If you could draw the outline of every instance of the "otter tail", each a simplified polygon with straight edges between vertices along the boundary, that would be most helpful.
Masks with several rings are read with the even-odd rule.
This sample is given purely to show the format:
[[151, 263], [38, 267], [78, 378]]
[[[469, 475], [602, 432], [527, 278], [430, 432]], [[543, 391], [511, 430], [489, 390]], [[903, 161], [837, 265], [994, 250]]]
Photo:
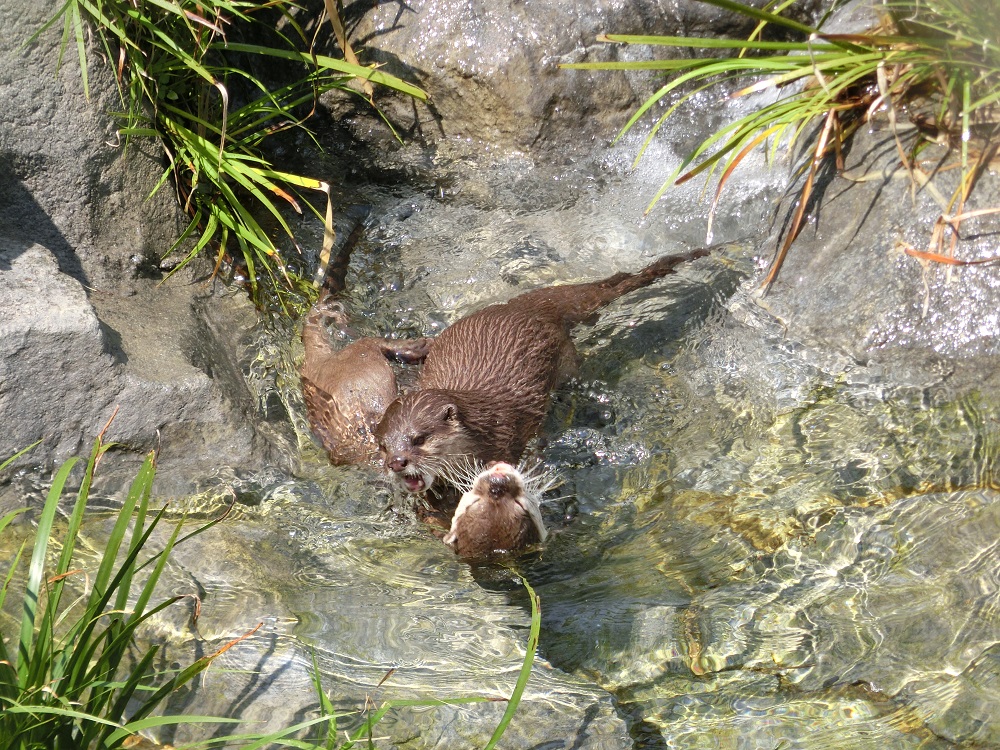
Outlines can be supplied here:
[[365, 230], [365, 222], [371, 210], [371, 206], [353, 206], [346, 211], [343, 217], [345, 227], [338, 227], [338, 235], [346, 238], [335, 250], [326, 268], [321, 270], [322, 278], [318, 300], [307, 313], [302, 333], [302, 338], [307, 350], [307, 361], [317, 354], [331, 353], [333, 349], [324, 325], [326, 321], [332, 319], [341, 327], [346, 326], [348, 321], [345, 307], [336, 300], [346, 288], [346, 279], [351, 253]]
[[649, 285], [658, 279], [674, 273], [679, 265], [709, 255], [709, 249], [702, 248], [685, 253], [662, 256], [645, 268], [635, 273], [619, 273], [598, 283], [598, 288], [603, 294], [601, 308], [621, 296]]
[[539, 290], [534, 294], [538, 295], [537, 303], [541, 307], [547, 306], [550, 296], [558, 313], [563, 321], [571, 325], [593, 322], [597, 312], [604, 307], [627, 293], [646, 287], [658, 279], [676, 272], [677, 267], [682, 264], [710, 254], [710, 250], [702, 248], [685, 253], [662, 256], [645, 268], [635, 273], [622, 272], [600, 281], [575, 285], [579, 291], [568, 300], [564, 292], [551, 295], [553, 289], [564, 290], [565, 286]]

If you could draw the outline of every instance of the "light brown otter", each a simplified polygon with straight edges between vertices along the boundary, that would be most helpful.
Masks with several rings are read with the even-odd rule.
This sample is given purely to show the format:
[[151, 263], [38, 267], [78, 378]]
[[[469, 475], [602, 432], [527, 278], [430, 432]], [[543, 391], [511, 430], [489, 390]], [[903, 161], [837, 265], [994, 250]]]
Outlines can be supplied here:
[[474, 559], [488, 558], [496, 554], [518, 551], [545, 541], [547, 535], [539, 508], [541, 490], [526, 476], [509, 464], [502, 462], [493, 462], [476, 476], [469, 490], [463, 494], [453, 517], [450, 530], [444, 540], [460, 557]]
[[301, 373], [301, 380], [308, 421], [314, 433], [320, 440], [332, 463], [339, 465], [370, 462], [376, 457], [377, 449], [374, 431], [386, 408], [399, 394], [395, 373], [389, 363], [390, 358], [402, 363], [417, 363], [423, 360], [431, 344], [431, 339], [397, 340], [363, 338], [341, 347], [335, 345], [327, 330], [327, 320], [335, 323], [339, 338], [349, 338], [348, 319], [344, 306], [335, 298], [345, 287], [350, 255], [363, 230], [362, 217], [367, 214], [365, 210], [354, 214], [355, 225], [325, 271], [319, 300], [307, 314], [302, 333], [305, 353]]
[[678, 265], [709, 254], [703, 249], [661, 258], [637, 273], [618, 273], [602, 281], [537, 289], [500, 304], [490, 306], [456, 322], [438, 336], [424, 363], [417, 390], [406, 393], [390, 405], [375, 432], [385, 467], [409, 493], [426, 491], [440, 477], [454, 486], [450, 474], [468, 460], [517, 462], [529, 441], [537, 434], [548, 411], [550, 391], [574, 371], [577, 356], [569, 333], [574, 326], [592, 320], [599, 310], [621, 296], [674, 272]]
[[390, 359], [405, 363], [416, 363], [423, 360], [431, 344], [431, 339], [402, 340], [398, 341], [375, 338], [362, 338], [341, 349], [335, 347], [325, 327], [326, 319], [334, 320], [343, 333], [346, 329], [346, 316], [340, 304], [327, 298], [313, 307], [308, 314], [302, 334], [305, 351], [301, 379], [308, 420], [313, 432], [320, 440], [332, 463], [338, 465], [364, 463], [374, 460], [377, 450], [374, 431], [389, 404], [399, 395], [395, 373], [389, 363]]

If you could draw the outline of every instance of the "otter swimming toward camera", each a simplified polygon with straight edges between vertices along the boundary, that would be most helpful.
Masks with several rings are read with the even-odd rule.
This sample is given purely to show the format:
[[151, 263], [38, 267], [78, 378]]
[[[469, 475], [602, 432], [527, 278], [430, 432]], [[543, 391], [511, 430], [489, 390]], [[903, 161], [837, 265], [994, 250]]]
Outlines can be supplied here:
[[417, 389], [404, 394], [389, 405], [375, 432], [384, 465], [408, 493], [428, 491], [439, 477], [454, 486], [450, 475], [468, 460], [517, 462], [529, 441], [538, 433], [549, 409], [549, 393], [575, 371], [577, 355], [569, 333], [575, 325], [591, 321], [599, 310], [620, 297], [674, 272], [678, 265], [707, 255], [709, 250], [701, 249], [687, 253], [662, 257], [637, 273], [619, 273], [600, 281], [538, 289], [471, 314], [445, 329], [437, 338], [424, 363]]
[[450, 530], [443, 540], [462, 558], [487, 558], [495, 554], [518, 551], [546, 541], [547, 535], [540, 512], [540, 495], [551, 485], [550, 481], [530, 472], [523, 473], [509, 464], [502, 462], [493, 462], [472, 479], [470, 489], [463, 494], [452, 520]]

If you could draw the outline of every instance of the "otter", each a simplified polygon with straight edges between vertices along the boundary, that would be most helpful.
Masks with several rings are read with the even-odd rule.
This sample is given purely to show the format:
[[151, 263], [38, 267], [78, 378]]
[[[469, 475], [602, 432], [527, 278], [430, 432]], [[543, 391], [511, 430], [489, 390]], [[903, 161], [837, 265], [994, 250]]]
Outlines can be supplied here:
[[371, 463], [378, 455], [374, 431], [386, 408], [399, 394], [395, 373], [388, 360], [411, 364], [423, 361], [431, 344], [431, 339], [392, 340], [377, 338], [362, 338], [342, 348], [335, 346], [326, 328], [328, 320], [335, 322], [339, 339], [351, 338], [345, 306], [335, 298], [345, 289], [350, 255], [363, 230], [363, 221], [368, 209], [353, 212], [354, 227], [325, 270], [319, 298], [306, 317], [302, 332], [304, 358], [300, 374], [308, 422], [334, 465]]
[[539, 476], [522, 472], [505, 462], [492, 462], [472, 480], [470, 489], [463, 494], [453, 517], [450, 530], [443, 540], [461, 557], [472, 559], [488, 558], [500, 553], [516, 552], [545, 541], [547, 536], [539, 508], [541, 493], [551, 484], [540, 480]]
[[326, 321], [332, 319], [337, 325], [342, 335], [347, 336], [347, 315], [339, 302], [326, 298], [314, 305], [307, 316], [302, 335], [306, 353], [300, 375], [308, 422], [327, 453], [330, 462], [336, 465], [368, 463], [375, 460], [378, 451], [374, 431], [388, 405], [399, 395], [395, 373], [388, 360], [411, 364], [424, 361], [432, 339], [394, 340], [375, 338], [362, 338], [341, 349], [336, 349], [326, 330]]
[[576, 351], [569, 334], [574, 325], [593, 321], [599, 310], [621, 296], [674, 272], [678, 265], [709, 254], [705, 248], [686, 253], [662, 257], [637, 273], [619, 273], [600, 281], [538, 289], [477, 311], [446, 328], [436, 339], [424, 362], [417, 389], [403, 394], [389, 405], [375, 432], [384, 466], [408, 493], [429, 491], [438, 479], [454, 488], [456, 468], [471, 459], [484, 464], [490, 461], [517, 462], [529, 441], [539, 432], [548, 411], [550, 392], [576, 370]]

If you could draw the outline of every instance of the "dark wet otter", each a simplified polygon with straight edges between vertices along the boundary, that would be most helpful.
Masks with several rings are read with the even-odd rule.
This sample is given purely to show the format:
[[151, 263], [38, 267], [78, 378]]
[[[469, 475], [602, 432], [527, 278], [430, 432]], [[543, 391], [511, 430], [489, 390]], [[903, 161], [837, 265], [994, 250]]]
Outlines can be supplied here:
[[430, 339], [397, 340], [364, 337], [342, 348], [335, 346], [326, 326], [328, 320], [334, 322], [342, 339], [349, 336], [345, 308], [335, 297], [345, 288], [350, 254], [364, 228], [362, 222], [367, 210], [354, 213], [354, 227], [325, 270], [320, 298], [307, 315], [302, 333], [305, 352], [301, 373], [301, 380], [308, 421], [314, 433], [320, 440], [333, 465], [354, 464], [371, 461], [378, 451], [373, 432], [386, 408], [399, 394], [395, 373], [389, 363], [390, 359], [404, 363], [416, 363], [424, 360], [431, 343]]
[[519, 470], [504, 462], [493, 462], [476, 476], [469, 490], [462, 496], [454, 515], [449, 532], [443, 540], [462, 558], [487, 558], [497, 553], [517, 551], [545, 541], [547, 536], [539, 508], [541, 490], [529, 475], [523, 475]]
[[375, 432], [385, 466], [410, 493], [428, 490], [439, 476], [454, 485], [448, 475], [456, 466], [469, 460], [517, 462], [527, 444], [538, 432], [548, 411], [550, 391], [574, 371], [577, 356], [569, 334], [573, 326], [592, 320], [599, 310], [619, 297], [674, 272], [678, 265], [708, 254], [704, 249], [661, 258], [637, 273], [619, 273], [601, 281], [533, 290], [502, 304], [493, 305], [461, 319], [440, 334], [426, 358], [417, 389], [400, 397], [390, 405]]

